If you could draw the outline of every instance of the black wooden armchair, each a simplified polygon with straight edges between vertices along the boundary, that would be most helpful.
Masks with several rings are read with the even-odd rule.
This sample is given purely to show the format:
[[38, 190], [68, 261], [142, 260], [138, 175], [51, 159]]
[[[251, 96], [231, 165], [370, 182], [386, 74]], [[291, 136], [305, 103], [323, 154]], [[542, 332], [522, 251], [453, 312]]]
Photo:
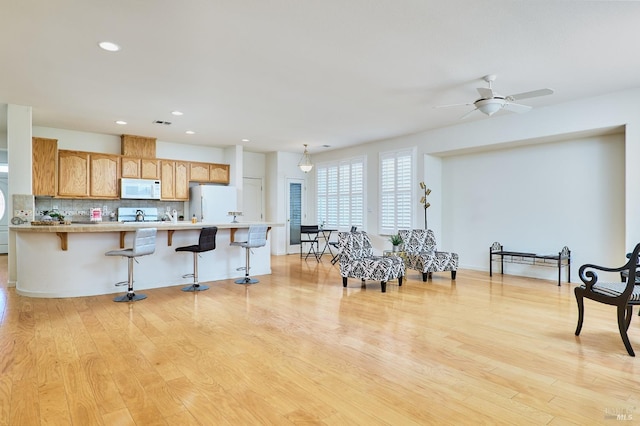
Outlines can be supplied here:
[[[617, 307], [618, 328], [625, 347], [630, 356], [636, 356], [629, 340], [627, 333], [632, 317], [633, 305], [640, 305], [640, 285], [636, 285], [636, 277], [638, 265], [638, 258], [640, 254], [640, 243], [635, 248], [626, 264], [618, 268], [611, 268], [589, 264], [582, 265], [579, 270], [579, 277], [584, 284], [575, 288], [574, 291], [578, 307], [578, 322], [575, 335], [579, 335], [582, 327], [584, 315], [584, 298]], [[596, 270], [608, 272], [626, 272], [628, 279], [624, 282], [599, 282]]]

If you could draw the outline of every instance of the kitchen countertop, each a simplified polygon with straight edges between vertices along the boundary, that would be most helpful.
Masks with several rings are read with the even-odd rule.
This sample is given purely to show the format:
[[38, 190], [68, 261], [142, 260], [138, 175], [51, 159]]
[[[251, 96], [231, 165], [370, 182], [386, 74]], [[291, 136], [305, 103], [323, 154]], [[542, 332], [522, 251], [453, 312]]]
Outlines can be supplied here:
[[91, 223], [84, 222], [78, 223], [72, 223], [68, 225], [32, 225], [28, 223], [20, 225], [9, 225], [9, 229], [20, 232], [39, 232], [43, 233], [78, 232], [118, 232], [122, 231], [126, 232], [140, 228], [158, 228], [158, 230], [173, 230], [200, 229], [204, 227], [216, 226], [220, 229], [238, 229], [247, 228], [253, 224], [264, 224], [270, 227], [277, 226], [284, 226], [280, 223], [262, 222], [215, 223], [200, 222], [194, 223], [183, 221], [175, 223], [169, 221], [159, 222], [112, 222], [106, 221]]
[[120, 247], [124, 249], [124, 241], [126, 232], [134, 231], [139, 228], [156, 228], [160, 231], [168, 231], [167, 236], [167, 245], [171, 246], [174, 231], [184, 230], [201, 229], [205, 227], [215, 226], [219, 229], [230, 229], [230, 240], [234, 241], [235, 232], [240, 229], [247, 229], [253, 224], [261, 224], [266, 225], [270, 228], [276, 226], [284, 226], [282, 223], [266, 222], [211, 223], [205, 222], [199, 222], [193, 223], [185, 221], [175, 223], [167, 221], [161, 222], [114, 222], [106, 221], [90, 223], [85, 222], [79, 223], [72, 223], [68, 225], [31, 225], [30, 223], [19, 225], [10, 225], [8, 229], [18, 232], [45, 233], [55, 233], [60, 239], [60, 244], [61, 250], [68, 251], [68, 233], [93, 233], [120, 232]]

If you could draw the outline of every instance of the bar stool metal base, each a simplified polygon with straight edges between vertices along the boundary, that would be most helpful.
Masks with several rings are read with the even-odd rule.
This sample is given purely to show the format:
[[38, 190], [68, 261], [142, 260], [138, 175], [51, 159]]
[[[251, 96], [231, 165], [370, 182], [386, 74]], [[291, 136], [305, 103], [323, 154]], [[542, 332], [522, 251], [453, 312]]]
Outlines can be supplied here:
[[182, 288], [181, 290], [185, 292], [194, 292], [208, 290], [209, 288], [209, 286], [205, 285], [193, 284]]
[[248, 277], [244, 277], [246, 278], [242, 278], [235, 281], [236, 284], [254, 284], [259, 283], [259, 280]]
[[181, 277], [186, 278], [193, 277], [193, 283], [180, 289], [185, 292], [194, 292], [208, 290], [210, 286], [204, 285], [200, 285], [198, 278], [198, 258], [199, 252], [193, 252], [193, 267], [194, 273], [185, 274]]
[[[133, 288], [134, 281], [133, 276], [134, 263], [135, 259], [134, 257], [128, 257], [128, 279], [126, 282], [128, 285], [128, 289], [127, 293], [121, 296], [118, 296], [113, 299], [114, 302], [129, 302], [141, 300], [148, 298], [143, 294], [138, 294], [134, 293]], [[117, 287], [120, 283], [116, 283]]]
[[144, 294], [127, 293], [121, 296], [118, 296], [113, 299], [114, 302], [128, 302], [142, 300], [147, 298], [148, 297]]

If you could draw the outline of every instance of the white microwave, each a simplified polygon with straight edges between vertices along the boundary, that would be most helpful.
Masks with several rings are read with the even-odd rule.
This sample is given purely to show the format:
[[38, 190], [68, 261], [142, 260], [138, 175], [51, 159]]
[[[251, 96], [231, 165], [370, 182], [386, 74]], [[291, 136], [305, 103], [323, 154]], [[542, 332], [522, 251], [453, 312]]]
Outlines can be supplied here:
[[121, 199], [150, 199], [159, 200], [161, 197], [161, 183], [159, 180], [147, 179], [135, 179], [121, 178]]

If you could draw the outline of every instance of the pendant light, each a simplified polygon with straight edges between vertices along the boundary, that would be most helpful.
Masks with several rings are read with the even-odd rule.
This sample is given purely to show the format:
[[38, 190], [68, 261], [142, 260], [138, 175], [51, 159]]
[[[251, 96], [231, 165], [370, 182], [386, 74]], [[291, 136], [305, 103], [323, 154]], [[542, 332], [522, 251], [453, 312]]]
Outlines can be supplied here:
[[303, 155], [298, 164], [298, 167], [305, 173], [307, 173], [312, 170], [313, 166], [310, 155], [307, 150], [307, 144], [304, 144], [304, 151]]

